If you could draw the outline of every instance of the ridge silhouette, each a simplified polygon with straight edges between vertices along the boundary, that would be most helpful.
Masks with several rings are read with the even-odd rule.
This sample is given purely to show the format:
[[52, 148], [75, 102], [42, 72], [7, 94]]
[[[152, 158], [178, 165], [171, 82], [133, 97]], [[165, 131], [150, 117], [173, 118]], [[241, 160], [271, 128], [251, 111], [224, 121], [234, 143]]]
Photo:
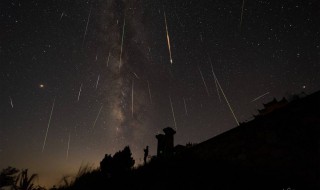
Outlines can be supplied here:
[[[135, 162], [128, 146], [113, 155], [106, 154], [100, 163], [100, 167], [94, 168], [87, 166], [80, 168], [76, 177], [71, 180], [64, 179], [65, 182], [58, 187], [50, 188], [63, 190], [102, 189], [193, 189], [258, 189], [262, 190], [277, 189], [320, 189], [320, 165], [319, 161], [320, 145], [320, 91], [302, 98], [296, 97], [291, 101], [287, 102], [283, 100], [279, 102], [275, 100], [263, 105], [266, 107], [256, 115], [253, 120], [244, 123], [224, 133], [198, 144], [174, 145], [174, 136], [175, 132], [171, 127], [164, 128], [164, 133], [156, 136], [158, 140], [157, 155], [152, 157], [150, 161], [146, 162], [149, 153], [148, 145], [144, 150], [144, 164], [138, 167], [133, 167]], [[3, 169], [0, 175], [0, 188], [15, 181], [18, 170], [14, 168]], [[23, 170], [27, 176], [27, 170]]]

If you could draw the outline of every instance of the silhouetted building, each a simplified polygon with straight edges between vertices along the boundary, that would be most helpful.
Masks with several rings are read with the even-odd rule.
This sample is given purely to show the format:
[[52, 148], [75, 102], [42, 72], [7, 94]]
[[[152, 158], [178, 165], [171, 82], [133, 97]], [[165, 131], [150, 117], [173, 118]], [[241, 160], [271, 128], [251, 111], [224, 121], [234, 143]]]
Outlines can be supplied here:
[[264, 108], [260, 110], [258, 110], [259, 114], [261, 115], [265, 115], [274, 111], [287, 105], [288, 103], [288, 102], [284, 97], [282, 100], [278, 101], [277, 100], [275, 97], [271, 102], [264, 104], [263, 103], [264, 107]]
[[174, 148], [174, 154], [180, 153], [181, 152], [185, 150], [186, 148], [186, 146], [180, 145], [176, 145]]
[[158, 141], [157, 152], [157, 156], [160, 157], [169, 157], [173, 155], [174, 149], [174, 135], [176, 132], [175, 130], [170, 127], [166, 127], [168, 128], [164, 128], [163, 130], [165, 134], [160, 134], [156, 135], [156, 137]]

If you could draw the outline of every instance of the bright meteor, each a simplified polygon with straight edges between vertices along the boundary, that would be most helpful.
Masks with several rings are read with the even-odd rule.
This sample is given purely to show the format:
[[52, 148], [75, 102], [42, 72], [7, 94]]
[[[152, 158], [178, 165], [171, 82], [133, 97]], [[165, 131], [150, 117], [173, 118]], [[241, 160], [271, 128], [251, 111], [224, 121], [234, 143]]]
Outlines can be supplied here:
[[167, 41], [169, 53], [170, 59], [170, 63], [173, 64], [172, 56], [171, 52], [170, 39], [168, 31], [167, 23], [165, 11], [164, 12], [164, 18], [165, 22], [166, 34]]

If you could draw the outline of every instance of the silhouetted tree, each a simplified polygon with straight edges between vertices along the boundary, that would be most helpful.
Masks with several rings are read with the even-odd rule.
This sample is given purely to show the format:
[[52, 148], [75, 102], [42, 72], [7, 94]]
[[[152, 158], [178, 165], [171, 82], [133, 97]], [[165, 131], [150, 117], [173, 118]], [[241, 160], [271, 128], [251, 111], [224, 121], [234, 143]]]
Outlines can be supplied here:
[[9, 166], [9, 167], [6, 168], [1, 171], [0, 176], [0, 188], [6, 186], [12, 186], [14, 185], [17, 178], [17, 173], [18, 175], [19, 170], [15, 168]]
[[111, 173], [112, 163], [113, 159], [111, 155], [109, 154], [105, 154], [105, 155], [104, 159], [100, 162], [100, 168], [101, 172], [105, 175], [110, 175]]
[[113, 157], [111, 157], [111, 155], [106, 154], [104, 159], [100, 162], [100, 166], [101, 172], [104, 174], [111, 175], [116, 175], [125, 173], [131, 170], [135, 162], [133, 158], [132, 159], [132, 154], [130, 149], [127, 145], [123, 150], [116, 153], [115, 153]]

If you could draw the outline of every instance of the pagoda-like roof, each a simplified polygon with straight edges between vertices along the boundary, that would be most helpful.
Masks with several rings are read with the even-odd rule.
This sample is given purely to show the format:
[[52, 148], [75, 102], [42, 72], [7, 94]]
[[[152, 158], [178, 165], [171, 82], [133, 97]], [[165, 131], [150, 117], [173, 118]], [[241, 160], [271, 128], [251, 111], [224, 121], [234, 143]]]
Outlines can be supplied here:
[[170, 127], [167, 127], [163, 129], [164, 133], [167, 135], [173, 135], [177, 132], [175, 130]]
[[272, 101], [262, 105], [264, 105], [264, 108], [260, 110], [257, 111], [262, 115], [264, 115], [273, 111], [282, 107], [283, 107], [288, 104], [288, 101], [284, 98], [281, 99], [283, 100], [277, 101], [277, 100], [275, 97]]

